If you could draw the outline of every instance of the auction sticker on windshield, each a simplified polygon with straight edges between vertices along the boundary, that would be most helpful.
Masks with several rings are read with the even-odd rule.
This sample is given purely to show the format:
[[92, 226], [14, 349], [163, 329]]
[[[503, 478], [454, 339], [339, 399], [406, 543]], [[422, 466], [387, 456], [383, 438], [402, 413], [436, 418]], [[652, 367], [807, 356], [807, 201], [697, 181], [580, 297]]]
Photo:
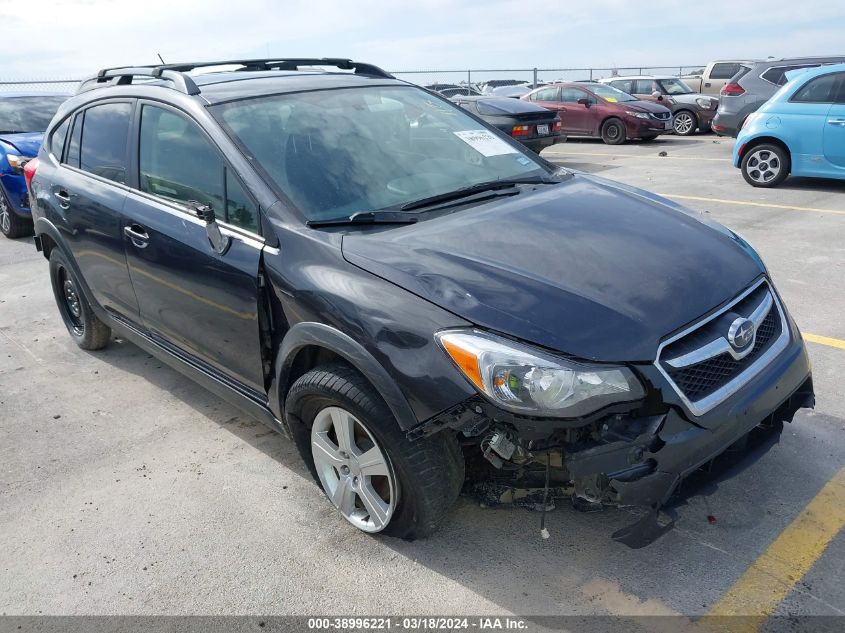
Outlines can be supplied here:
[[456, 131], [454, 134], [484, 156], [489, 157], [514, 153], [518, 153], [518, 151], [507, 143], [486, 130], [469, 130], [465, 131]]

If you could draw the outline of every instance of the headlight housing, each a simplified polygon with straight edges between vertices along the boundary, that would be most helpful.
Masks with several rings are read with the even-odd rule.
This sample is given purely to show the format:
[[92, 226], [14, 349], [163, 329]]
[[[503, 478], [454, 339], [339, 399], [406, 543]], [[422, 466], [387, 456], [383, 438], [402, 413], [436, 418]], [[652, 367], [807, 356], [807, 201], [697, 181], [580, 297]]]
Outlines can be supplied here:
[[540, 350], [478, 330], [450, 330], [436, 333], [437, 340], [465, 376], [486, 396], [498, 406], [513, 412], [544, 417], [580, 417], [613, 403], [639, 400], [645, 395], [644, 389], [631, 370], [623, 366], [600, 365], [588, 365], [557, 357]]
[[696, 103], [701, 107], [705, 109], [710, 109], [712, 106], [713, 102], [711, 99], [705, 98], [697, 98]]
[[642, 119], [648, 119], [650, 115], [646, 112], [632, 111], [626, 111], [626, 115], [627, 114], [634, 117]]
[[23, 174], [23, 168], [26, 163], [29, 162], [30, 158], [17, 155], [13, 154], [7, 154], [6, 158], [12, 170], [19, 174]]

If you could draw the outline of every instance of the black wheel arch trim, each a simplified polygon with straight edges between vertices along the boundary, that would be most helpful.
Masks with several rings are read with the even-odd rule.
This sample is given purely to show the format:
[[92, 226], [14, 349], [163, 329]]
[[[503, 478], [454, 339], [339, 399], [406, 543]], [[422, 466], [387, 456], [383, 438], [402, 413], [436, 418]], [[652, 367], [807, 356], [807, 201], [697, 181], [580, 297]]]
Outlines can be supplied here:
[[407, 430], [419, 423], [410, 405], [397, 384], [383, 366], [358, 342], [346, 334], [333, 327], [317, 322], [300, 322], [291, 327], [283, 338], [276, 356], [275, 371], [275, 378], [268, 395], [270, 406], [279, 419], [283, 419], [284, 402], [281, 394], [286, 394], [291, 384], [291, 370], [297, 354], [304, 348], [310, 346], [322, 347], [338, 355], [359, 371], [372, 385], [380, 395], [393, 414], [402, 430]]

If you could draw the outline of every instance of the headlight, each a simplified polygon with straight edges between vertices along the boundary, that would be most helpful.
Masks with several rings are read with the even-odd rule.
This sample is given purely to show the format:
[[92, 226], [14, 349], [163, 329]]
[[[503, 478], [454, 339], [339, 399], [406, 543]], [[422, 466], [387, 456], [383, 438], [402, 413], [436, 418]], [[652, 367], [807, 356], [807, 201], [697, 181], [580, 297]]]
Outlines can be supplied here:
[[650, 115], [646, 112], [630, 111], [626, 111], [626, 115], [627, 114], [634, 117], [642, 119], [648, 119]]
[[712, 105], [712, 100], [705, 98], [697, 98], [696, 103], [702, 108], [706, 109], [710, 109]]
[[27, 157], [23, 157], [13, 154], [7, 154], [7, 160], [13, 170], [21, 175], [23, 172], [23, 166], [31, 159]]
[[512, 412], [552, 417], [580, 417], [612, 403], [638, 400], [645, 395], [643, 387], [628, 368], [617, 366], [580, 364], [491, 334], [475, 330], [452, 330], [438, 333], [436, 338], [464, 375], [484, 394], [496, 404]]

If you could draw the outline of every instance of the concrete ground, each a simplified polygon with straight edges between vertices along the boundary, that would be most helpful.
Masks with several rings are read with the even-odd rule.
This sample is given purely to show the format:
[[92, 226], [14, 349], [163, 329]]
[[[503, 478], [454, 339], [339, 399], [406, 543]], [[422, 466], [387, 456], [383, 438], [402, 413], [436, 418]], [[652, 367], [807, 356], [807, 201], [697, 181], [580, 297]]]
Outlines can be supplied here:
[[[47, 263], [28, 240], [9, 241], [0, 236], [0, 614], [416, 614], [631, 615], [704, 614], [725, 595], [779, 538], [811, 538], [786, 529], [845, 464], [845, 390], [840, 388], [845, 350], [830, 344], [809, 343], [819, 404], [815, 412], [801, 412], [776, 441], [766, 441], [728, 471], [703, 480], [671, 508], [678, 526], [650, 547], [634, 551], [609, 539], [611, 532], [631, 522], [631, 514], [617, 510], [581, 515], [563, 504], [547, 518], [551, 539], [539, 539], [539, 515], [515, 508], [484, 509], [463, 497], [442, 529], [428, 540], [411, 543], [357, 533], [332, 508], [309, 478], [292, 445], [132, 345], [118, 340], [103, 352], [85, 353], [74, 346], [60, 321], [48, 283]], [[544, 151], [549, 160], [669, 195], [740, 232], [761, 252], [801, 329], [832, 340], [845, 340], [845, 182], [791, 181], [771, 192], [751, 189], [729, 162], [732, 141], [706, 136], [609, 147], [595, 141], [571, 141]], [[831, 544], [804, 563], [786, 560], [769, 582], [783, 589], [785, 600], [775, 602], [775, 612], [845, 615], [845, 536], [834, 524]], [[800, 541], [793, 548], [813, 549]]]

